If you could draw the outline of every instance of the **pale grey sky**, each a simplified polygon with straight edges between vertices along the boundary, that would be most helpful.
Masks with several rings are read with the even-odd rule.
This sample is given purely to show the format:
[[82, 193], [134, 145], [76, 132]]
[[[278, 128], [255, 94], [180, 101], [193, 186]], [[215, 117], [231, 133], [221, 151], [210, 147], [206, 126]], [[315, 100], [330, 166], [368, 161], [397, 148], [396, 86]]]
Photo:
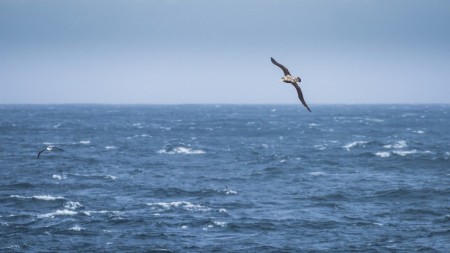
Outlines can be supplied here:
[[270, 62], [270, 56], [288, 67], [293, 75], [299, 75], [302, 79], [301, 87], [308, 104], [341, 103], [450, 103], [450, 1], [444, 0], [417, 1], [411, 0], [226, 0], [220, 1], [198, 0], [166, 0], [94, 1], [84, 0], [64, 1], [0, 0], [0, 103], [142, 103], [147, 104], [212, 103], [299, 103], [294, 89], [291, 85], [278, 82], [283, 72]]

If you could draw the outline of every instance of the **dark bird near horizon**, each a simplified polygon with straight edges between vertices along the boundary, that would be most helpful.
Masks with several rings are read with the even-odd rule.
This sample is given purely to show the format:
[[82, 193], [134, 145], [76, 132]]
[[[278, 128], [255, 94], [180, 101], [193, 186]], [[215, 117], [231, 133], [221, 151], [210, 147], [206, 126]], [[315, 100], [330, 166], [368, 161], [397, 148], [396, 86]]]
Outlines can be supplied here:
[[51, 152], [54, 151], [64, 151], [64, 150], [55, 146], [49, 146], [44, 149], [38, 152], [37, 158], [38, 160], [42, 152], [47, 151]]
[[288, 69], [271, 57], [271, 60], [273, 64], [281, 68], [284, 74], [284, 76], [279, 80], [283, 82], [292, 84], [295, 88], [297, 90], [298, 96], [303, 105], [311, 112], [310, 108], [308, 106], [305, 101], [301, 90], [297, 82], [301, 82], [301, 81], [300, 77], [293, 77], [290, 73]]

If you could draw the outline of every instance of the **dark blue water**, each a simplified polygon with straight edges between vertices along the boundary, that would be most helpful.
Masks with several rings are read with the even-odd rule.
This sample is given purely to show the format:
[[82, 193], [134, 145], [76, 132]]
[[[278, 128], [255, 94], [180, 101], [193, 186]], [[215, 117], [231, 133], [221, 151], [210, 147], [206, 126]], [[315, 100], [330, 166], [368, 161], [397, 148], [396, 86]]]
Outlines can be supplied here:
[[[209, 105], [165, 106], [67, 105], [17, 106], [3, 105], [0, 111], [0, 252], [309, 252], [450, 252], [450, 105], [313, 106], [310, 114], [300, 105], [285, 106], [275, 105], [257, 106]], [[36, 159], [37, 152], [50, 144], [63, 148], [64, 152], [44, 152]]]

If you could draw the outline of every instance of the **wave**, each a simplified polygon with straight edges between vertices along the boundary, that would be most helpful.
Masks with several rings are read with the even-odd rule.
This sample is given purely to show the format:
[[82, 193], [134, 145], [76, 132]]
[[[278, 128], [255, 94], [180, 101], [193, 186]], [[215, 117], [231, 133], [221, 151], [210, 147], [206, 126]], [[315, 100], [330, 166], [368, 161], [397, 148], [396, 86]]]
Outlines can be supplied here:
[[327, 148], [326, 145], [320, 144], [312, 146], [315, 148], [313, 149], [320, 150], [325, 150]]
[[69, 201], [64, 204], [64, 208], [73, 210], [77, 209], [81, 207], [83, 207], [83, 205], [81, 203], [72, 201]]
[[81, 213], [88, 216], [92, 216], [94, 214], [108, 214], [119, 215], [123, 213], [120, 211], [101, 210], [99, 211], [91, 210], [87, 210], [89, 211], [82, 211]]
[[212, 220], [211, 224], [207, 225], [207, 228], [213, 228], [215, 226], [221, 227], [225, 227], [227, 226], [227, 222], [219, 221]]
[[76, 225], [70, 228], [68, 229], [70, 230], [75, 231], [79, 232], [77, 231], [86, 230], [78, 225]]
[[40, 215], [38, 215], [38, 218], [54, 218], [56, 216], [70, 216], [75, 215], [79, 212], [77, 212], [70, 210], [65, 209], [61, 210], [58, 210], [54, 212], [49, 213]]
[[117, 149], [117, 147], [115, 146], [110, 145], [112, 146], [105, 146], [105, 149], [109, 150], [112, 149]]
[[412, 150], [397, 150], [393, 151], [393, 153], [400, 156], [404, 156], [412, 154], [414, 154], [418, 153], [418, 151], [414, 149]]
[[184, 201], [176, 201], [174, 202], [163, 202], [151, 203], [147, 203], [147, 205], [152, 207], [153, 208], [161, 211], [166, 210], [177, 209], [181, 209], [189, 211], [201, 211], [203, 212], [212, 210], [209, 208], [201, 205], [190, 203], [192, 202]]
[[384, 145], [383, 147], [388, 149], [393, 148], [397, 149], [406, 148], [407, 146], [406, 141], [402, 140], [398, 141], [393, 144]]
[[82, 140], [78, 142], [81, 144], [85, 144], [86, 145], [91, 143], [91, 141], [89, 140]]
[[22, 196], [18, 195], [13, 195], [9, 196], [12, 198], [25, 199], [31, 199], [40, 200], [49, 201], [62, 200], [66, 199], [64, 197], [58, 196], [57, 197], [49, 195], [34, 195], [31, 197]]
[[386, 158], [386, 157], [390, 157], [390, 152], [376, 152], [375, 155], [379, 157]]
[[67, 177], [65, 175], [61, 174], [62, 175], [58, 174], [54, 174], [53, 173], [52, 178], [59, 180], [66, 179]]
[[364, 147], [366, 143], [367, 145], [368, 141], [356, 141], [352, 142], [342, 147], [348, 150], [349, 152], [351, 148], [359, 146]]
[[156, 153], [163, 154], [205, 154], [206, 152], [200, 149], [196, 150], [188, 147], [181, 146], [177, 146], [175, 147], [171, 147], [160, 150]]

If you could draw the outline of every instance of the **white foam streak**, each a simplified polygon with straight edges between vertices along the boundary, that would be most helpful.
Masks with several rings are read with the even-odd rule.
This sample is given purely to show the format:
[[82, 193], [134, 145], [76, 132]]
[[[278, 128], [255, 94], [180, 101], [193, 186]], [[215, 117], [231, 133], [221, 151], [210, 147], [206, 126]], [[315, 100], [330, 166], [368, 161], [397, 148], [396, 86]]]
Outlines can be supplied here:
[[85, 229], [79, 226], [80, 225], [76, 225], [68, 229], [74, 231], [80, 231]]
[[189, 211], [208, 211], [211, 209], [210, 208], [203, 206], [190, 203], [192, 202], [182, 201], [176, 201], [174, 202], [163, 202], [151, 203], [147, 203], [147, 205], [151, 206], [156, 209], [160, 209], [169, 210], [175, 208], [180, 208]]
[[60, 196], [56, 197], [49, 195], [34, 195], [33, 198], [36, 199], [49, 201], [58, 200], [64, 199], [65, 198]]
[[18, 195], [10, 195], [11, 198], [28, 199], [34, 199], [47, 201], [62, 200], [66, 198], [59, 196], [57, 196], [57, 197], [49, 195], [34, 195], [31, 197], [22, 196]]
[[176, 147], [170, 150], [160, 150], [156, 153], [163, 154], [205, 154], [206, 152], [202, 150], [195, 150], [190, 148], [184, 147]]
[[217, 226], [224, 227], [228, 226], [227, 225], [227, 222], [215, 221], [213, 221], [213, 224]]
[[385, 158], [390, 156], [390, 152], [376, 152], [375, 155], [379, 157]]
[[392, 152], [397, 155], [404, 156], [412, 154], [414, 154], [418, 153], [418, 151], [414, 149], [415, 150], [406, 150], [402, 151], [398, 150]]
[[342, 147], [348, 150], [349, 152], [350, 150], [350, 149], [356, 146], [364, 146], [362, 145], [369, 143], [366, 141], [354, 141], [356, 142], [352, 142]]
[[393, 148], [397, 149], [406, 148], [407, 146], [406, 141], [402, 140], [398, 141], [396, 143], [388, 145], [385, 145], [382, 147], [387, 148]]
[[66, 177], [67, 176], [57, 174], [53, 174], [52, 177], [53, 178], [59, 180], [65, 179]]
[[83, 206], [82, 204], [78, 202], [69, 201], [64, 204], [64, 208], [74, 210]]
[[38, 215], [38, 218], [54, 218], [56, 216], [71, 216], [77, 214], [77, 212], [65, 209], [63, 210], [58, 210], [54, 212], [41, 215]]
[[84, 145], [89, 144], [92, 142], [89, 140], [83, 140], [78, 142], [81, 144], [86, 144]]

